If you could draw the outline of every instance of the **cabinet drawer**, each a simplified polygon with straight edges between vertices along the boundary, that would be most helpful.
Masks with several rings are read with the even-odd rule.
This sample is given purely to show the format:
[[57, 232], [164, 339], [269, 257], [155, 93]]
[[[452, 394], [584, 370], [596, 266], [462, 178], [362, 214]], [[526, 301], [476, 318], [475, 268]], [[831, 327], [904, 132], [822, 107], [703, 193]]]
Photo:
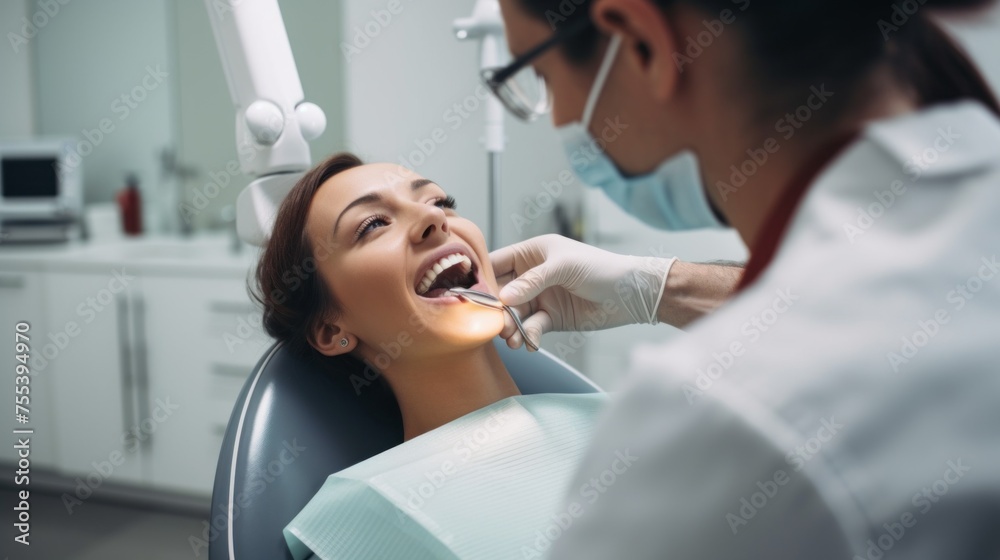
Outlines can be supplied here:
[[254, 304], [228, 299], [215, 299], [208, 302], [204, 335], [208, 341], [212, 341], [213, 355], [220, 361], [243, 364], [248, 363], [252, 366], [275, 341], [264, 332], [261, 323], [261, 312]]
[[208, 396], [212, 399], [231, 404], [235, 403], [240, 391], [252, 372], [253, 365], [214, 362], [210, 364], [208, 391]]

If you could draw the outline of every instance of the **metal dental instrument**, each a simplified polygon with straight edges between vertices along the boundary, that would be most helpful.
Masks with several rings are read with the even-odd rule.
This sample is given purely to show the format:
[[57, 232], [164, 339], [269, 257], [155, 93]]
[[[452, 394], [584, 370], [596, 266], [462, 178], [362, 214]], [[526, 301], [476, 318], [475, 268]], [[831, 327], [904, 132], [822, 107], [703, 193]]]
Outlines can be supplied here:
[[491, 294], [477, 290], [458, 287], [454, 287], [446, 291], [469, 301], [483, 306], [506, 311], [513, 319], [518, 330], [522, 336], [526, 344], [536, 351], [540, 349], [529, 338], [526, 333], [517, 310], [505, 304], [497, 297]]

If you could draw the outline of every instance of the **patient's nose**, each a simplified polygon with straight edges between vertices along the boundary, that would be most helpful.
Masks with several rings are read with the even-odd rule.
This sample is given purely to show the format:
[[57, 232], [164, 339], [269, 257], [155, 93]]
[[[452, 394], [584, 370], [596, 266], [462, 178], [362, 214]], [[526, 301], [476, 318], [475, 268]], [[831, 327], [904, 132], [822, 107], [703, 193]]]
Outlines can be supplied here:
[[442, 233], [447, 233], [448, 231], [447, 221], [445, 220], [438, 224], [434, 224], [434, 223], [427, 225], [422, 234], [421, 239], [426, 239], [430, 237], [439, 231]]
[[448, 219], [438, 207], [432, 207], [421, 216], [420, 220], [414, 229], [415, 233], [419, 232], [418, 237], [414, 242], [421, 242], [429, 239], [437, 235], [447, 236], [449, 232]]

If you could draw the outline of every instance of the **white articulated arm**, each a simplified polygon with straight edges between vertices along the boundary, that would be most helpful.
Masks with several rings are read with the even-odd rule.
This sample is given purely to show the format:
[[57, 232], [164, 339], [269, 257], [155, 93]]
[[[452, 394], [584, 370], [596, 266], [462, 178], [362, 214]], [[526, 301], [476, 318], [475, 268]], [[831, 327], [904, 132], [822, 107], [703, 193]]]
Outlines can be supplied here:
[[294, 183], [311, 164], [308, 141], [315, 139], [326, 129], [326, 119], [322, 109], [305, 100], [277, 0], [205, 0], [232, 99], [236, 109], [236, 129], [238, 153], [242, 171], [257, 178], [239, 195], [237, 203], [237, 228], [240, 238], [249, 243], [261, 246], [269, 236], [276, 210]]

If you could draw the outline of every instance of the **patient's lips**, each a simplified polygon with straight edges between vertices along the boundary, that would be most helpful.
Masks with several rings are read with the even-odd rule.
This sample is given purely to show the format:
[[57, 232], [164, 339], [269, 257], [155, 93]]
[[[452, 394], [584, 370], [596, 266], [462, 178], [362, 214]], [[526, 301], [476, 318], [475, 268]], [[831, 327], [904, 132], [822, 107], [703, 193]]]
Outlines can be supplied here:
[[437, 297], [452, 287], [458, 286], [469, 287], [475, 284], [477, 280], [474, 269], [474, 265], [469, 257], [460, 253], [453, 253], [443, 257], [433, 264], [426, 272], [416, 288], [417, 294], [426, 297]]

